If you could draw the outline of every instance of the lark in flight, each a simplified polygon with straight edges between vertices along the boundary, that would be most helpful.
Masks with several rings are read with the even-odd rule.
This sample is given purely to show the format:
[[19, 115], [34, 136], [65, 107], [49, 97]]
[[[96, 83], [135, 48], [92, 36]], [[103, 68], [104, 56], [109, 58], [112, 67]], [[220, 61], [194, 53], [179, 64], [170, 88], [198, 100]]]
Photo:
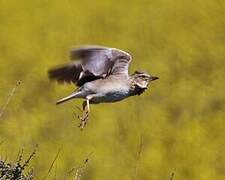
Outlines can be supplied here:
[[72, 49], [70, 52], [70, 58], [72, 61], [66, 64], [53, 68], [48, 71], [49, 78], [57, 81], [60, 83], [74, 83], [78, 88], [70, 95], [63, 98], [59, 100], [56, 104], [60, 104], [66, 101], [76, 98], [84, 98], [82, 113], [82, 117], [80, 117], [80, 123], [79, 127], [82, 129], [84, 128], [87, 122], [89, 116], [90, 108], [89, 104], [107, 103], [119, 101], [131, 96], [138, 95], [142, 94], [147, 88], [150, 82], [159, 78], [140, 71], [136, 71], [130, 75], [128, 73], [129, 62], [130, 63], [132, 59], [130, 54], [119, 49], [99, 46], [92, 46], [88, 45], [86, 46], [82, 46], [78, 48]]

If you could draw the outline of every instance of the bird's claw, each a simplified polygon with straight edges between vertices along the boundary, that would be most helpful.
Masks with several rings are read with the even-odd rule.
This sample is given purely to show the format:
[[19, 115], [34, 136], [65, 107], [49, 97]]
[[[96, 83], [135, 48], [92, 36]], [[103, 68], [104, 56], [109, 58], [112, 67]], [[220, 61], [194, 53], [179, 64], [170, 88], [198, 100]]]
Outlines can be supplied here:
[[89, 116], [89, 115], [88, 111], [83, 111], [83, 113], [82, 117], [80, 116], [78, 116], [78, 118], [80, 121], [80, 123], [78, 127], [79, 127], [82, 131], [85, 126], [86, 126]]
[[80, 107], [76, 106], [75, 107], [79, 110], [82, 115], [83, 116], [79, 115], [76, 115], [77, 117], [80, 121], [80, 123], [78, 127], [79, 127], [82, 131], [85, 126], [86, 126], [89, 116], [89, 111], [90, 113], [89, 108], [89, 101], [87, 100], [88, 101], [84, 101], [82, 105], [83, 108], [81, 109]]

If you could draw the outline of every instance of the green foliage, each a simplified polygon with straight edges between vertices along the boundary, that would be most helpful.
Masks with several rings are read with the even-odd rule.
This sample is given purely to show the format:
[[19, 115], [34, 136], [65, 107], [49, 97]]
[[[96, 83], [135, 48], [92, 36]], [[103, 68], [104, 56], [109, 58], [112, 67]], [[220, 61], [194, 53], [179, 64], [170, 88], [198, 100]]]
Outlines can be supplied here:
[[[0, 155], [13, 159], [16, 155], [16, 149], [22, 145], [27, 149], [32, 149], [36, 143], [40, 145], [38, 155], [31, 163], [35, 170], [35, 176], [38, 180], [44, 177], [59, 147], [63, 147], [61, 152], [53, 167], [49, 178], [57, 177], [61, 179], [69, 169], [80, 164], [87, 155], [93, 152], [88, 166], [83, 174], [83, 179], [130, 179], [134, 177], [138, 179], [169, 179], [172, 172], [176, 169], [174, 179], [202, 179], [206, 180], [223, 179], [225, 170], [224, 138], [225, 134], [224, 110], [225, 98], [225, 85], [224, 81], [225, 73], [224, 59], [225, 55], [225, 39], [224, 35], [225, 27], [224, 17], [225, 1], [221, 0], [171, 1], [166, 0], [120, 1], [90, 1], [86, 0], [78, 1], [67, 0], [63, 1], [55, 0], [25, 0], [17, 1], [0, 0], [0, 101], [1, 105], [5, 104], [8, 95], [18, 80], [22, 82], [12, 98], [0, 120], [0, 139], [7, 139], [0, 147]], [[158, 81], [152, 83], [149, 90], [140, 96], [130, 98], [122, 102], [111, 104], [101, 104], [91, 106], [91, 115], [87, 127], [81, 132], [77, 127], [79, 122], [74, 114], [75, 105], [81, 105], [81, 100], [72, 101], [60, 106], [55, 106], [55, 100], [70, 93], [75, 89], [73, 85], [65, 86], [50, 82], [47, 77], [47, 71], [51, 66], [67, 62], [69, 49], [80, 44], [98, 44], [120, 48], [130, 52], [134, 57], [129, 71], [142, 70], [161, 77]], [[137, 163], [137, 157], [140, 135], [143, 139], [143, 148]]]

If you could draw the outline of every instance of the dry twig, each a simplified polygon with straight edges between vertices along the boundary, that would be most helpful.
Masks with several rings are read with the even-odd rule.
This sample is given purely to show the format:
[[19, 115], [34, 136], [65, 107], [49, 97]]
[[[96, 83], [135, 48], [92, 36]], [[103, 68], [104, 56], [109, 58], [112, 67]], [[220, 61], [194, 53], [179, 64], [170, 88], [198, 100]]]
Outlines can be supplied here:
[[54, 164], [56, 161], [61, 151], [62, 147], [60, 147], [54, 159], [53, 160], [47, 173], [43, 178], [43, 180], [47, 179], [47, 178], [51, 171], [54, 165]]
[[18, 80], [15, 86], [11, 91], [6, 100], [5, 105], [4, 103], [0, 111], [0, 119], [2, 117], [7, 107], [10, 102], [18, 87], [21, 83], [20, 79], [19, 82]]
[[37, 144], [35, 148], [33, 151], [23, 165], [22, 168], [23, 169], [27, 166], [28, 166], [29, 163], [31, 159], [35, 156], [38, 146]]

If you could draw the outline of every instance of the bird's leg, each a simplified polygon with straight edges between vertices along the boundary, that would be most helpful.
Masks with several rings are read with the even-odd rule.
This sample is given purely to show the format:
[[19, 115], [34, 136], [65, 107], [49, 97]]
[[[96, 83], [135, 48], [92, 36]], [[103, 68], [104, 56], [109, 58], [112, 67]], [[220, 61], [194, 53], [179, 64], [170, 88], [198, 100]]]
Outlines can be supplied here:
[[90, 111], [90, 107], [89, 100], [88, 98], [86, 102], [88, 103], [86, 105], [87, 109], [87, 113], [91, 112]]
[[80, 119], [80, 125], [79, 126], [81, 130], [86, 126], [89, 116], [90, 109], [89, 104], [89, 99], [87, 99], [83, 102], [82, 106], [83, 108], [82, 113], [82, 117], [78, 118]]

